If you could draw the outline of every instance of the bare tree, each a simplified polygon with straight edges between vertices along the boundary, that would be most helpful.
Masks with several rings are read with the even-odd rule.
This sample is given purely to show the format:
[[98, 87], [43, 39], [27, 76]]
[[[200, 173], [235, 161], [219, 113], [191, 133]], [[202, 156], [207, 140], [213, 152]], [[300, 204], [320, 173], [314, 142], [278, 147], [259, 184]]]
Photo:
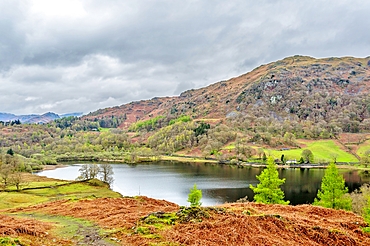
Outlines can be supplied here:
[[97, 177], [99, 173], [99, 166], [95, 164], [90, 164], [89, 167], [89, 177], [90, 179], [97, 178]]
[[87, 164], [83, 164], [85, 165], [82, 165], [79, 169], [80, 174], [77, 179], [80, 180], [85, 180], [89, 179], [89, 171], [88, 173], [89, 165]]
[[[20, 168], [20, 163], [17, 157], [9, 154], [7, 154], [1, 158], [0, 165], [0, 179], [3, 184], [5, 190], [8, 185], [13, 184], [17, 186], [17, 185], [13, 183], [19, 183], [21, 182], [21, 178], [20, 176], [16, 178], [16, 182], [13, 181], [14, 178], [16, 173], [21, 171]], [[17, 191], [18, 189], [20, 187], [17, 187]]]
[[110, 186], [112, 185], [114, 180], [113, 175], [114, 174], [113, 169], [111, 164], [106, 164], [100, 164], [99, 166], [100, 170], [99, 171], [101, 180], [104, 182], [108, 183]]
[[23, 186], [27, 185], [27, 182], [25, 182], [24, 178], [21, 172], [15, 172], [11, 174], [10, 177], [9, 182], [10, 180], [10, 184], [14, 185], [16, 187], [17, 191], [20, 191]]
[[9, 180], [11, 175], [14, 171], [14, 169], [11, 165], [3, 163], [0, 166], [0, 178], [2, 183], [3, 183], [5, 189], [9, 183]]
[[99, 166], [95, 164], [83, 164], [79, 170], [80, 174], [80, 176], [76, 179], [81, 180], [86, 180], [90, 179], [97, 178], [97, 177], [99, 173]]

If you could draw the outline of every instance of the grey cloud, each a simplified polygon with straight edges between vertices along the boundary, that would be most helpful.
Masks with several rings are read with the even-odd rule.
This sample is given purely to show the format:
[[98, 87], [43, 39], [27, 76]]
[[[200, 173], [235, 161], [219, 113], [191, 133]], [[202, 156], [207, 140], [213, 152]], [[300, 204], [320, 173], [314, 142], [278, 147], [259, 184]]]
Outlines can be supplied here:
[[185, 90], [204, 86], [245, 73], [262, 64], [298, 54], [316, 57], [337, 56], [352, 56], [367, 57], [370, 52], [370, 34], [367, 30], [370, 23], [368, 16], [370, 4], [364, 1], [336, 0], [323, 1], [317, 0], [290, 1], [286, 0], [272, 1], [205, 1], [201, 0], [187, 1], [97, 1], [93, 0], [69, 1], [38, 1], [39, 5], [32, 1], [0, 1], [0, 7], [3, 11], [0, 21], [0, 112], [23, 113], [42, 113], [48, 111], [63, 113], [78, 111], [90, 112], [99, 108], [118, 105], [135, 100], [148, 99], [153, 97], [177, 95]]

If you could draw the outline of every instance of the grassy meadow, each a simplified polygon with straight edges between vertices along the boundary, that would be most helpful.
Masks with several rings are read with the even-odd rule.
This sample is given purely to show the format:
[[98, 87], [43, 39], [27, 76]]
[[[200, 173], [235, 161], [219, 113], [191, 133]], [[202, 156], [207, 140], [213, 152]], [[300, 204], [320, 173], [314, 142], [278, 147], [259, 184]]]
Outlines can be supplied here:
[[22, 190], [17, 192], [15, 187], [9, 186], [6, 191], [0, 192], [0, 209], [24, 207], [49, 201], [53, 201], [63, 199], [76, 200], [74, 199], [88, 198], [111, 197], [121, 197], [120, 194], [109, 189], [106, 184], [98, 180], [92, 179], [94, 180], [79, 182], [73, 182], [57, 180], [49, 178], [37, 176], [32, 174], [24, 173], [24, 178], [25, 182], [22, 186]]
[[[300, 148], [291, 148], [282, 150], [278, 149], [267, 148], [260, 146], [250, 146], [254, 149], [263, 148], [266, 154], [272, 156], [276, 159], [280, 159], [283, 154], [289, 160], [299, 160], [304, 149], [308, 149], [311, 150], [314, 156], [315, 162], [331, 162], [335, 157], [337, 162], [358, 162], [357, 158], [352, 154], [345, 151], [343, 147], [333, 140], [300, 140], [296, 140]], [[366, 150], [370, 149], [370, 139], [363, 144], [359, 148], [357, 153], [360, 157]], [[235, 149], [235, 143], [230, 143], [221, 149], [231, 151]]]
[[308, 149], [312, 151], [316, 162], [325, 162], [332, 161], [335, 157], [337, 162], [358, 162], [357, 158], [353, 155], [347, 152], [340, 147], [335, 141], [331, 140], [314, 140], [316, 141], [308, 140], [297, 140], [302, 149], [294, 149], [279, 151], [281, 150], [267, 150], [273, 156], [276, 158], [280, 158], [283, 153], [289, 159], [294, 159], [299, 160], [301, 154], [304, 149]]
[[357, 150], [356, 154], [360, 156], [363, 156], [364, 155], [366, 151], [370, 150], [370, 140], [368, 140], [366, 141], [360, 145], [358, 149]]

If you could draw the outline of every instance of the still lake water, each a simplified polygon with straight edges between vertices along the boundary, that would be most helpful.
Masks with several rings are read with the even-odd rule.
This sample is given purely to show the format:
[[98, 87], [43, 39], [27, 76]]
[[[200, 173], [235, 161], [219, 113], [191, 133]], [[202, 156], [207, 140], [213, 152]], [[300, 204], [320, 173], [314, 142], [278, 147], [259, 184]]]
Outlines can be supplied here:
[[[125, 196], [131, 196], [142, 195], [154, 198], [167, 200], [182, 205], [188, 205], [187, 198], [190, 189], [196, 182], [198, 189], [202, 190], [203, 195], [202, 204], [206, 206], [221, 204], [227, 202], [233, 202], [240, 198], [247, 196], [250, 201], [253, 197], [253, 193], [249, 186], [251, 184], [255, 186], [258, 182], [255, 175], [259, 175], [263, 168], [249, 167], [239, 168], [232, 166], [214, 164], [167, 162], [154, 162], [149, 164], [138, 164], [134, 165], [124, 164], [112, 164], [114, 175], [114, 180], [113, 189]], [[281, 187], [285, 194], [285, 198], [293, 205], [308, 203], [312, 203], [320, 186], [322, 178], [324, 174], [325, 169], [279, 169], [279, 178], [286, 178], [286, 182]], [[67, 180], [75, 180], [79, 175], [79, 169], [82, 164], [71, 164], [66, 167], [39, 172], [38, 175]], [[370, 181], [370, 177], [362, 175], [359, 171], [348, 171], [340, 170], [345, 178], [347, 186], [350, 192], [359, 187], [364, 183]]]

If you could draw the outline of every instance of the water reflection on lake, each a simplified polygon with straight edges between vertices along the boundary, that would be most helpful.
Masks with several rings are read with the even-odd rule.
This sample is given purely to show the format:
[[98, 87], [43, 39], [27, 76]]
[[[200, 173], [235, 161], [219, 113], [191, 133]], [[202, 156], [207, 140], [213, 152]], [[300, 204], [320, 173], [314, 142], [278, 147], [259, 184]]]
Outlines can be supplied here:
[[[253, 197], [253, 193], [249, 186], [251, 184], [256, 185], [258, 182], [255, 175], [259, 175], [263, 168], [249, 167], [239, 168], [235, 166], [230, 166], [214, 164], [192, 163], [164, 162], [154, 162], [156, 163], [131, 165], [125, 164], [112, 164], [114, 173], [114, 179], [113, 190], [117, 191], [126, 196], [144, 195], [152, 198], [163, 199], [174, 202], [180, 205], [188, 205], [187, 198], [190, 188], [196, 183], [198, 187], [203, 192], [202, 205], [212, 205], [221, 204], [227, 202], [233, 202], [242, 197], [248, 196], [251, 201]], [[312, 203], [320, 186], [321, 180], [324, 174], [325, 169], [279, 169], [280, 178], [286, 178], [286, 182], [282, 187], [285, 193], [285, 197], [292, 205], [308, 203]], [[73, 180], [77, 178], [79, 174], [78, 170], [82, 164], [74, 164], [66, 167], [40, 172], [39, 175], [60, 179]], [[351, 191], [361, 186], [362, 183], [369, 182], [370, 179], [361, 175], [356, 171], [341, 171], [346, 180], [346, 184]]]

